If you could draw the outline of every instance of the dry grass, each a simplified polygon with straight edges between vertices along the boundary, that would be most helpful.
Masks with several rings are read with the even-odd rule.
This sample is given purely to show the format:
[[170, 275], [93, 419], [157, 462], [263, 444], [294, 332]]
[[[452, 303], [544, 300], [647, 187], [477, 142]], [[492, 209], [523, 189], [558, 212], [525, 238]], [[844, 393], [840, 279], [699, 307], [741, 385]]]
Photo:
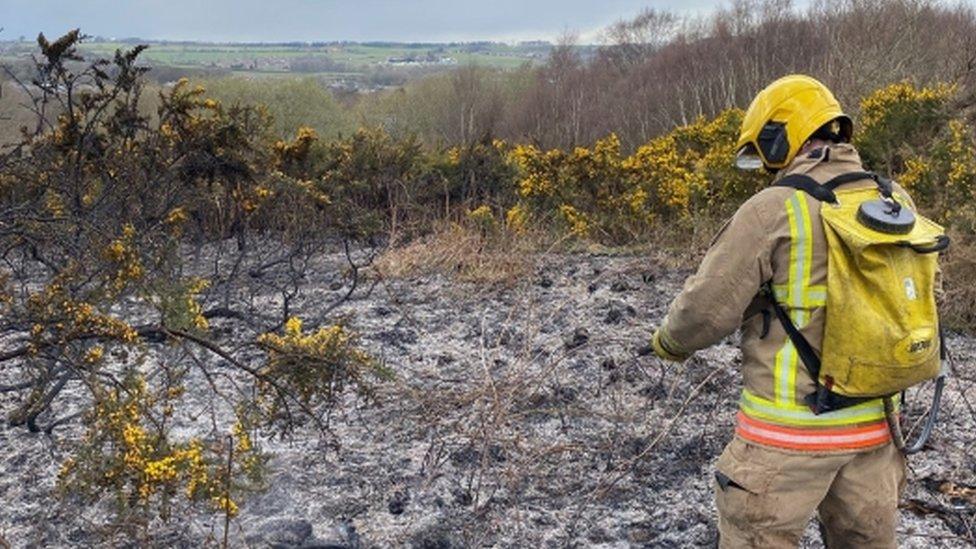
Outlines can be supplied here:
[[[503, 229], [484, 230], [471, 223], [445, 223], [427, 236], [390, 249], [377, 260], [376, 269], [385, 277], [394, 278], [429, 275], [436, 273], [450, 276], [456, 280], [492, 286], [513, 284], [533, 272], [539, 254], [555, 251], [606, 254], [629, 254], [648, 257], [663, 268], [687, 270], [696, 268], [714, 236], [722, 228], [723, 220], [716, 218], [697, 219], [694, 229], [678, 225], [661, 225], [650, 241], [636, 242], [632, 246], [608, 247], [590, 242], [574, 241], [539, 232], [516, 234]], [[973, 235], [953, 234], [953, 245], [943, 259], [946, 293], [942, 314], [948, 328], [969, 333], [976, 332], [976, 239]]]
[[445, 223], [426, 236], [401, 246], [393, 247], [378, 258], [375, 267], [383, 277], [394, 278], [427, 275], [437, 273], [447, 275], [461, 281], [488, 285], [513, 284], [533, 271], [537, 254], [544, 246], [543, 236], [531, 234], [518, 235], [504, 229], [493, 229], [485, 230], [472, 224], [458, 223]]

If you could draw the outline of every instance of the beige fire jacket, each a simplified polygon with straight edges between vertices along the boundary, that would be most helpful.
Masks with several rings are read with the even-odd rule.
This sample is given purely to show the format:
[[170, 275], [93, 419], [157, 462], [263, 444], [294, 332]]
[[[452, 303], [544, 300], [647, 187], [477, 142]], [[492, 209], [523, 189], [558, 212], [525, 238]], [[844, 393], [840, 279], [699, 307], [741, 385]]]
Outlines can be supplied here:
[[[670, 353], [681, 356], [712, 345], [741, 327], [742, 369], [744, 384], [737, 424], [737, 435], [760, 444], [803, 451], [859, 450], [876, 447], [890, 440], [880, 400], [816, 417], [802, 401], [816, 387], [760, 289], [766, 282], [772, 280], [777, 297], [815, 350], [820, 351], [824, 325], [827, 273], [826, 239], [820, 216], [820, 202], [801, 191], [785, 187], [769, 187], [746, 201], [716, 236], [697, 273], [689, 278], [673, 303], [659, 331], [660, 342]], [[864, 170], [858, 153], [850, 144], [835, 144], [798, 158], [777, 177], [803, 173], [822, 183], [844, 173]], [[846, 184], [839, 188], [874, 186], [871, 180]], [[908, 198], [904, 190], [896, 186], [894, 190]]]

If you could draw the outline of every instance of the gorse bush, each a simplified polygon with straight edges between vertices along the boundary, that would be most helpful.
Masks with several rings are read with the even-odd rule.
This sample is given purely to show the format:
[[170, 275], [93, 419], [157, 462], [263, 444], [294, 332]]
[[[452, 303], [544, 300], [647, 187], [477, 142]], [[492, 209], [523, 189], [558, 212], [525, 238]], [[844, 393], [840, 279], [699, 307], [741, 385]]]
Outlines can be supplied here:
[[880, 171], [895, 173], [903, 171], [906, 157], [926, 150], [930, 142], [945, 126], [950, 116], [949, 103], [956, 93], [955, 87], [944, 84], [931, 87], [919, 88], [909, 82], [901, 82], [876, 90], [861, 101], [856, 139], [856, 143], [865, 163]]
[[[33, 83], [22, 87], [40, 121], [35, 130], [25, 128], [22, 141], [0, 155], [0, 308], [1, 363], [6, 376], [0, 391], [15, 394], [5, 412], [9, 423], [46, 433], [79, 418], [85, 429], [60, 473], [66, 497], [114, 501], [120, 524], [146, 529], [153, 517], [169, 517], [174, 508], [197, 506], [234, 516], [241, 494], [260, 485], [264, 456], [252, 436], [259, 430], [277, 434], [308, 423], [329, 437], [323, 418], [347, 386], [366, 397], [371, 383], [389, 374], [359, 348], [354, 334], [322, 318], [314, 319], [317, 329], [308, 337], [296, 332], [294, 321], [285, 325], [296, 282], [305, 275], [301, 267], [322, 243], [310, 239], [337, 225], [346, 212], [321, 193], [303, 166], [314, 136], [303, 130], [292, 143], [274, 141], [261, 107], [224, 105], [183, 80], [161, 94], [153, 117], [139, 111], [144, 69], [135, 63], [143, 48], [117, 53], [114, 59], [84, 63], [75, 48], [81, 37], [77, 30], [53, 42], [39, 36], [40, 58]], [[216, 256], [210, 276], [189, 275], [185, 246], [192, 241], [199, 245], [234, 241], [231, 253]], [[277, 314], [274, 305], [243, 311], [252, 300], [235, 300], [249, 278], [281, 291]], [[191, 387], [205, 387], [227, 412], [212, 422], [195, 422]], [[244, 354], [238, 341], [226, 348], [212, 331], [212, 322], [237, 319], [251, 350]], [[260, 236], [277, 239], [270, 259], [257, 247]], [[221, 383], [226, 375], [209, 355], [233, 370], [234, 383]], [[312, 371], [294, 367], [305, 363], [316, 365]]]
[[913, 192], [917, 201], [937, 219], [964, 233], [972, 234], [976, 228], [973, 198], [976, 194], [976, 137], [964, 114], [956, 112], [953, 107], [959, 93], [956, 87], [944, 85], [927, 88], [918, 88], [909, 83], [900, 83], [879, 90], [862, 101], [862, 130], [856, 143], [863, 150], [866, 164], [897, 175], [900, 183]]
[[[281, 381], [293, 388], [303, 404], [312, 407], [322, 404], [331, 405], [349, 383], [355, 386], [359, 392], [368, 392], [370, 387], [363, 374], [370, 371], [388, 378], [390, 373], [382, 370], [372, 357], [355, 345], [356, 335], [339, 325], [323, 327], [312, 333], [303, 334], [301, 318], [292, 317], [285, 323], [284, 334], [269, 333], [263, 334], [258, 338], [259, 345], [269, 353], [269, 360], [261, 372], [263, 376]], [[262, 389], [268, 402], [278, 405], [272, 386], [263, 385]]]
[[917, 87], [910, 83], [904, 82], [883, 88], [871, 94], [861, 102], [860, 128], [855, 140], [867, 167], [891, 174], [912, 193], [922, 209], [929, 215], [963, 235], [972, 235], [976, 230], [976, 212], [973, 199], [976, 195], [976, 136], [968, 113], [958, 107], [967, 102], [958, 86], [943, 84], [930, 87]]
[[631, 156], [621, 156], [619, 140], [613, 135], [596, 143], [592, 148], [577, 147], [571, 152], [556, 150], [542, 151], [533, 146], [519, 145], [510, 150], [510, 158], [520, 169], [523, 178], [517, 182], [520, 201], [511, 212], [510, 218], [524, 226], [528, 214], [540, 220], [557, 220], [573, 234], [618, 243], [627, 243], [646, 234], [661, 223], [688, 224], [697, 216], [721, 216], [731, 211], [740, 202], [763, 186], [766, 178], [759, 174], [737, 171], [731, 163], [742, 113], [731, 109], [713, 120], [700, 119], [691, 125], [680, 127], [640, 147]]
[[[556, 221], [569, 231], [579, 235], [621, 243], [638, 236], [662, 222], [671, 223], [725, 216], [770, 182], [771, 174], [738, 170], [732, 165], [742, 112], [730, 109], [713, 119], [702, 119], [655, 138], [627, 157], [621, 156], [619, 140], [613, 134], [590, 148], [578, 147], [571, 151], [554, 150], [544, 151], [528, 144], [509, 147], [509, 158], [519, 168], [520, 178], [516, 183], [519, 201], [509, 216], [521, 226], [530, 214], [536, 222]], [[976, 226], [973, 211], [976, 193], [976, 138], [972, 125], [962, 113], [953, 114], [961, 92], [958, 87], [942, 84], [923, 88], [904, 81], [875, 91], [861, 102], [855, 142], [867, 167], [892, 176], [911, 191], [925, 213], [963, 233], [972, 234]]]
[[114, 496], [117, 513], [125, 518], [152, 516], [168, 517], [178, 501], [203, 502], [234, 517], [238, 512], [237, 495], [261, 486], [265, 457], [252, 442], [249, 432], [239, 421], [228, 431], [229, 438], [205, 443], [199, 437], [181, 441], [170, 440], [154, 423], [160, 419], [152, 410], [161, 406], [163, 421], [171, 419], [180, 398], [179, 387], [171, 387], [159, 394], [152, 394], [144, 378], [129, 378], [119, 387], [99, 396], [86, 418], [87, 429], [75, 455], [62, 464], [59, 475], [61, 489], [93, 502], [108, 495]]

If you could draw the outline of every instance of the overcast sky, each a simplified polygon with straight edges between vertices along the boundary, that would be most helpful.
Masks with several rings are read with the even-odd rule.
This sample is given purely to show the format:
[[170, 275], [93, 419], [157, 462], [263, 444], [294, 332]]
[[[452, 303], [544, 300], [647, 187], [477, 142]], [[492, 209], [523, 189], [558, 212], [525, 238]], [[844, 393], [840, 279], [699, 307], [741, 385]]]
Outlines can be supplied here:
[[12, 39], [22, 35], [32, 39], [40, 30], [50, 37], [79, 26], [87, 34], [107, 37], [215, 41], [320, 41], [347, 40], [432, 41], [553, 39], [568, 31], [587, 39], [594, 38], [598, 30], [622, 18], [629, 18], [647, 6], [683, 11], [705, 11], [721, 3], [716, 0], [114, 0], [0, 0], [0, 39]]

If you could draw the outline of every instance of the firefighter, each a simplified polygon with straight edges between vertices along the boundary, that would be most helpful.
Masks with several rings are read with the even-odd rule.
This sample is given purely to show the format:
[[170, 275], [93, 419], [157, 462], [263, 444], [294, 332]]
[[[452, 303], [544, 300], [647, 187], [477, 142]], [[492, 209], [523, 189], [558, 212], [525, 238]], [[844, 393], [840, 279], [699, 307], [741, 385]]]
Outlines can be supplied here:
[[[715, 489], [721, 547], [796, 547], [813, 514], [817, 512], [828, 547], [896, 547], [897, 502], [905, 482], [905, 457], [892, 443], [881, 398], [832, 412], [815, 414], [803, 399], [817, 389], [784, 328], [770, 312], [770, 298], [779, 301], [814, 349], [820, 351], [824, 327], [827, 267], [827, 244], [820, 216], [820, 203], [808, 194], [792, 188], [771, 186], [747, 200], [716, 236], [697, 273], [688, 279], [652, 340], [652, 349], [662, 359], [679, 361], [741, 329], [743, 389], [733, 438], [716, 463]], [[821, 184], [843, 174], [864, 171], [858, 153], [850, 143], [854, 125], [829, 89], [810, 76], [790, 75], [775, 81], [757, 95], [743, 118], [736, 162], [740, 168], [767, 168], [778, 180], [790, 174], [805, 174]], [[845, 186], [871, 185], [854, 182]]]

